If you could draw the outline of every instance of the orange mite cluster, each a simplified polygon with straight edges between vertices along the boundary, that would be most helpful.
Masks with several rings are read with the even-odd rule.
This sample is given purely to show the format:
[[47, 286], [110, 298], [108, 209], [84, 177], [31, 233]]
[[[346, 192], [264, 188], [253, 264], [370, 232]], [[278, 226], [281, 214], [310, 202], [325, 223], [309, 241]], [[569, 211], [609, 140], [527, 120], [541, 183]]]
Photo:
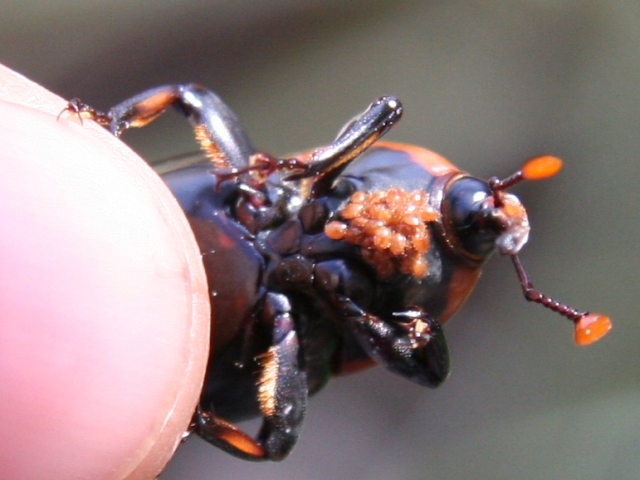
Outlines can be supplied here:
[[353, 244], [361, 245], [363, 258], [374, 266], [379, 275], [384, 278], [398, 271], [421, 278], [428, 273], [428, 265], [424, 254], [429, 250], [431, 241], [427, 223], [437, 221], [441, 216], [429, 203], [429, 195], [423, 191], [408, 192], [397, 187], [388, 190], [371, 193], [360, 191], [353, 194], [345, 208], [340, 213], [341, 221], [331, 221], [325, 227], [326, 235], [335, 240], [344, 240]]

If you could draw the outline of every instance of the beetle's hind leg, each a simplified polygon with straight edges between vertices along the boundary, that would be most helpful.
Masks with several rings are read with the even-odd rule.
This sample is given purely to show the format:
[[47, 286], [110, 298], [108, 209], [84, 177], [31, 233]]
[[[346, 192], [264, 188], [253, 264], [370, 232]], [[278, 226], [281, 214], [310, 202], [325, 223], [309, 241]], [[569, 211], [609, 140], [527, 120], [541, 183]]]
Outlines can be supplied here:
[[174, 106], [187, 116], [194, 128], [196, 138], [204, 152], [218, 169], [237, 169], [247, 167], [250, 158], [255, 152], [240, 122], [233, 111], [214, 93], [196, 84], [168, 85], [148, 90], [132, 97], [115, 106], [105, 113], [94, 109], [77, 99], [71, 100], [64, 112], [72, 113], [81, 118], [92, 119], [111, 130], [114, 135], [118, 136], [129, 128], [144, 127], [160, 116], [170, 106]]
[[287, 456], [295, 445], [304, 416], [308, 393], [306, 374], [299, 364], [299, 344], [292, 317], [290, 303], [284, 294], [268, 293], [265, 300], [264, 313], [266, 321], [273, 322], [273, 339], [271, 347], [258, 359], [261, 367], [258, 389], [258, 401], [263, 418], [262, 426], [256, 438], [251, 437], [235, 425], [215, 415], [212, 409], [207, 411], [201, 406], [196, 415], [196, 432], [204, 439], [226, 451], [239, 457], [250, 460], [280, 460]]
[[316, 198], [325, 194], [337, 176], [354, 160], [394, 126], [401, 117], [403, 112], [403, 107], [400, 101], [394, 97], [387, 96], [378, 99], [370, 105], [367, 109], [344, 126], [332, 144], [316, 149], [308, 154], [307, 163], [304, 169], [299, 173], [295, 173], [286, 177], [287, 180], [313, 179], [313, 186], [311, 190], [311, 195]]

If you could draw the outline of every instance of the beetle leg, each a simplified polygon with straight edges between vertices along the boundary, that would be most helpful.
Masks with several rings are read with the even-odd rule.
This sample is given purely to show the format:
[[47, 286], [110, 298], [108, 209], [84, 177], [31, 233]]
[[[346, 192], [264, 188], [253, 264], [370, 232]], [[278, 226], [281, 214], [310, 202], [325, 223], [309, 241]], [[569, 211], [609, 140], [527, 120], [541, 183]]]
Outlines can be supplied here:
[[247, 167], [249, 159], [255, 152], [240, 122], [232, 110], [214, 93], [196, 84], [168, 85], [148, 90], [130, 98], [115, 106], [105, 113], [93, 109], [77, 99], [71, 100], [65, 110], [74, 113], [80, 118], [90, 118], [109, 128], [114, 135], [119, 136], [127, 129], [146, 126], [160, 116], [172, 104], [187, 116], [194, 128], [196, 137], [202, 149], [217, 167], [230, 169]]
[[348, 164], [368, 148], [391, 128], [401, 118], [403, 107], [399, 100], [393, 97], [381, 97], [369, 106], [367, 110], [348, 123], [339, 133], [335, 141], [328, 146], [317, 148], [303, 159], [294, 157], [288, 158], [279, 158], [263, 153], [254, 154], [250, 159], [250, 165], [240, 169], [233, 169], [228, 172], [217, 173], [220, 179], [232, 178], [247, 172], [252, 172], [257, 180], [264, 183], [269, 175], [275, 172], [295, 172], [283, 178], [288, 181], [313, 178], [312, 196], [316, 197], [325, 192], [332, 182]]
[[197, 412], [197, 433], [207, 441], [239, 457], [251, 460], [280, 460], [287, 456], [296, 443], [305, 412], [308, 391], [305, 371], [299, 365], [299, 348], [298, 339], [291, 314], [291, 306], [286, 296], [281, 294], [267, 293], [264, 310], [265, 320], [273, 324], [273, 343], [266, 353], [258, 360], [262, 367], [258, 388], [258, 400], [263, 417], [263, 424], [255, 440], [234, 425], [216, 416], [211, 412], [201, 410]]
[[[365, 349], [376, 360], [394, 372], [420, 384], [435, 388], [446, 379], [449, 373], [449, 356], [446, 340], [440, 324], [424, 312], [417, 310], [393, 314], [394, 320], [385, 320], [366, 312], [345, 317], [347, 325]], [[354, 311], [354, 305], [349, 305], [350, 300], [342, 297], [341, 302], [347, 310]]]
[[286, 177], [285, 180], [296, 180], [306, 178], [313, 178], [312, 197], [319, 197], [329, 188], [333, 181], [348, 165], [352, 161], [368, 148], [391, 128], [401, 117], [403, 110], [401, 102], [394, 97], [381, 97], [370, 105], [364, 112], [345, 125], [333, 143], [327, 146], [319, 148], [311, 152], [309, 162], [303, 172]]
[[259, 438], [271, 459], [283, 459], [295, 445], [305, 413], [308, 392], [306, 375], [299, 363], [299, 343], [291, 312], [291, 306], [287, 297], [283, 294], [267, 293], [265, 304], [265, 316], [273, 320], [273, 344], [261, 360], [263, 367], [261, 374], [259, 389], [259, 403], [264, 419]]
[[366, 278], [356, 265], [340, 260], [328, 260], [317, 264], [315, 270], [315, 285], [327, 297], [347, 326], [370, 356], [394, 372], [426, 386], [435, 387], [445, 380], [449, 372], [449, 358], [446, 340], [439, 322], [420, 309], [416, 309], [392, 314], [391, 318], [381, 318], [364, 310], [373, 301], [370, 297], [373, 287], [369, 287]]

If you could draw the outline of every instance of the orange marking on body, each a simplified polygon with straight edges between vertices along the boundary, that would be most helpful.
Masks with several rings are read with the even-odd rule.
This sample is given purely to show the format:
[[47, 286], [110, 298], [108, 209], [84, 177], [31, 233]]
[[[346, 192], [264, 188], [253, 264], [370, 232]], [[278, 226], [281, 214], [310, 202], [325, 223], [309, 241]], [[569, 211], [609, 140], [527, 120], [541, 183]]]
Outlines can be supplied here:
[[429, 172], [436, 176], [441, 176], [446, 174], [459, 172], [459, 169], [445, 158], [434, 152], [417, 146], [390, 142], [377, 142], [375, 146], [383, 148], [387, 148], [395, 150], [404, 151], [410, 154], [416, 162], [425, 168]]
[[481, 274], [481, 267], [461, 267], [454, 269], [447, 295], [448, 301], [445, 309], [438, 317], [438, 322], [443, 323], [453, 316], [466, 301], [474, 288]]

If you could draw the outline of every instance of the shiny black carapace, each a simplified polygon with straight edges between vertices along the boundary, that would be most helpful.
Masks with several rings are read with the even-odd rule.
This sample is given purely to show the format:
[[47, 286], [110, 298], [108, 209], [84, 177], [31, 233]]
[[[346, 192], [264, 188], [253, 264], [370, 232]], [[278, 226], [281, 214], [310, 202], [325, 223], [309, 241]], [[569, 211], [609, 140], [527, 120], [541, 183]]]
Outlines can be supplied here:
[[[520, 181], [545, 178], [558, 172], [562, 163], [554, 157], [537, 157], [509, 178], [484, 181], [468, 175], [437, 154], [418, 147], [376, 141], [398, 121], [404, 109], [396, 98], [382, 97], [344, 127], [332, 144], [292, 158], [282, 159], [254, 150], [234, 112], [215, 94], [197, 85], [175, 85], [153, 89], [134, 97], [103, 114], [74, 99], [65, 110], [108, 126], [116, 136], [128, 128], [147, 125], [172, 104], [185, 114], [193, 125], [206, 160], [165, 172], [162, 176], [185, 210], [200, 247], [207, 274], [213, 307], [211, 358], [201, 398], [192, 429], [204, 439], [237, 456], [252, 460], [285, 458], [296, 443], [309, 395], [319, 391], [332, 375], [352, 372], [379, 362], [396, 373], [425, 386], [436, 387], [449, 375], [449, 352], [441, 326], [463, 304], [478, 279], [484, 263], [495, 249], [512, 257], [526, 298], [560, 313], [575, 322], [577, 343], [588, 344], [603, 336], [612, 325], [606, 316], [577, 311], [535, 291], [517, 255], [528, 239], [529, 225], [526, 212], [519, 200], [505, 190]], [[264, 423], [255, 438], [243, 432], [233, 422], [261, 415]]]

